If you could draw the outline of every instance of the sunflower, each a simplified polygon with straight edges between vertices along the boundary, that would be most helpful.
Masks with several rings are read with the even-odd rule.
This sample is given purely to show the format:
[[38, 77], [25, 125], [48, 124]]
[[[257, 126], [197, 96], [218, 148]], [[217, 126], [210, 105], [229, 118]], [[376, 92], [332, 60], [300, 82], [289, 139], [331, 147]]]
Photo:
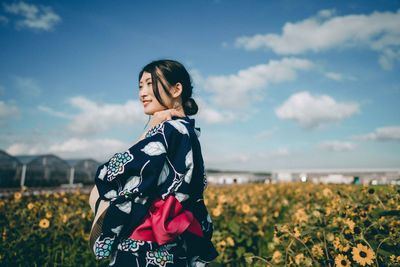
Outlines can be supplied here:
[[226, 202], [227, 202], [226, 196], [222, 194], [223, 195], [219, 195], [218, 198], [218, 202], [221, 204], [225, 203]]
[[14, 199], [16, 200], [20, 200], [22, 196], [23, 195], [19, 192], [15, 192], [14, 195]]
[[62, 222], [65, 224], [68, 220], [68, 216], [66, 215], [62, 215], [61, 218], [62, 218]]
[[28, 203], [27, 207], [30, 211], [34, 206], [34, 204], [32, 203]]
[[347, 257], [348, 256], [340, 254], [335, 257], [335, 266], [340, 267], [350, 267], [350, 262]]
[[330, 241], [330, 242], [334, 240], [334, 235], [332, 233], [328, 233], [326, 236], [326, 240]]
[[281, 261], [282, 253], [280, 251], [276, 250], [276, 252], [275, 250], [272, 256], [272, 261], [275, 263], [280, 263]]
[[221, 250], [225, 250], [226, 246], [226, 242], [227, 241], [223, 240], [217, 243], [217, 245], [218, 249]]
[[50, 223], [48, 219], [41, 219], [39, 223], [39, 225], [40, 227], [45, 229], [48, 228]]
[[329, 188], [325, 188], [322, 190], [322, 194], [325, 195], [323, 196], [329, 198], [330, 197], [334, 194], [332, 192]]
[[369, 248], [368, 247], [361, 244], [357, 244], [357, 246], [352, 248], [352, 252], [351, 252], [353, 256], [353, 260], [363, 266], [372, 264], [374, 259], [375, 259], [375, 255], [374, 251]]
[[348, 226], [349, 229], [347, 229], [346, 228], [345, 233], [351, 234], [354, 234], [354, 230], [355, 224], [353, 220], [347, 218], [343, 220], [344, 224]]
[[52, 212], [48, 211], [47, 210], [45, 217], [47, 218], [51, 218], [52, 216]]
[[226, 241], [228, 245], [228, 246], [232, 246], [232, 248], [235, 244], [234, 239], [232, 237], [228, 236], [226, 239]]
[[302, 253], [300, 253], [296, 255], [295, 258], [295, 262], [298, 266], [300, 263], [301, 262], [302, 262], [304, 258], [304, 254]]
[[249, 205], [245, 204], [243, 204], [241, 208], [244, 213], [249, 213], [251, 209]]
[[215, 217], [217, 217], [221, 215], [222, 211], [220, 207], [216, 207], [218, 208], [214, 208], [212, 211], [212, 215]]
[[322, 247], [320, 244], [316, 244], [312, 247], [311, 251], [314, 257], [315, 256], [316, 258], [320, 258], [324, 255]]
[[298, 227], [295, 227], [293, 231], [295, 237], [297, 238], [301, 236], [300, 229], [299, 231]]
[[308, 216], [303, 208], [302, 208], [300, 209], [299, 209], [295, 212], [294, 217], [295, 222], [299, 223], [303, 222], [307, 222], [308, 220]]
[[333, 243], [334, 248], [341, 252], [347, 252], [350, 248], [351, 247], [347, 244], [343, 245], [342, 244], [339, 237], [335, 237], [335, 240], [331, 243]]

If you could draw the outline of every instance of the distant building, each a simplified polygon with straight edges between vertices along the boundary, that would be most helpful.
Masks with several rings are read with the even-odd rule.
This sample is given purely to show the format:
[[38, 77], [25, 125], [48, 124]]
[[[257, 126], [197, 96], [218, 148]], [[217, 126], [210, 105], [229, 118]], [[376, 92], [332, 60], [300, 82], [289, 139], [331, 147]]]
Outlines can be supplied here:
[[0, 188], [19, 187], [23, 185], [29, 187], [58, 186], [70, 186], [86, 184], [93, 184], [95, 174], [100, 163], [92, 159], [75, 159], [65, 160], [55, 155], [50, 154], [40, 155], [27, 155], [13, 156], [4, 151], [0, 150]]
[[344, 184], [379, 184], [400, 183], [400, 169], [329, 169], [321, 169], [302, 170], [296, 170], [286, 171], [288, 170], [273, 171], [272, 176], [275, 182], [297, 181], [319, 183], [325, 184], [329, 183]]
[[249, 182], [256, 183], [264, 183], [266, 179], [267, 180], [270, 179], [270, 175], [266, 173], [257, 173], [245, 172], [223, 171], [216, 171], [210, 170], [212, 171], [207, 171], [207, 182], [211, 184], [238, 184], [251, 183]]
[[18, 187], [20, 184], [20, 179], [23, 165], [19, 159], [13, 156], [8, 154], [7, 152], [0, 150], [0, 187]]

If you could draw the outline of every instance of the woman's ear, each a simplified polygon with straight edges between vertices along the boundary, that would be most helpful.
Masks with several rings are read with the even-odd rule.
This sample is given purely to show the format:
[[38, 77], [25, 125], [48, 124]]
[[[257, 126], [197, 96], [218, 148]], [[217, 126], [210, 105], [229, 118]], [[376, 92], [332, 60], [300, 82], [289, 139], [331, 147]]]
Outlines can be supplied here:
[[175, 98], [179, 97], [182, 93], [183, 87], [182, 89], [182, 84], [178, 82], [179, 83], [175, 83], [177, 84], [173, 87], [172, 96]]

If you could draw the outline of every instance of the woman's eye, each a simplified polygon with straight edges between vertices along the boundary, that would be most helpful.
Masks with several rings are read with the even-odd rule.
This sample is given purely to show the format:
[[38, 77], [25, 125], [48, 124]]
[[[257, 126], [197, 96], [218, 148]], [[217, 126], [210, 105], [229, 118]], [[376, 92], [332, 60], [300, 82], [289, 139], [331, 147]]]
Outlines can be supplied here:
[[153, 84], [151, 83], [147, 83], [147, 85]]

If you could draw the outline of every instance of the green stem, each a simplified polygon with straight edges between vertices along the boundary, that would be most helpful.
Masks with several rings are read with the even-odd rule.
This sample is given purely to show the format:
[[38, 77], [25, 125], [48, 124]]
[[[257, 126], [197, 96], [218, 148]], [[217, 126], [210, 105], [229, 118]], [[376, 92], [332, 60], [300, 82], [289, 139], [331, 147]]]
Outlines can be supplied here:
[[287, 266], [288, 254], [288, 250], [289, 250], [291, 245], [292, 245], [294, 241], [292, 238], [288, 246], [285, 251], [285, 266]]
[[326, 243], [325, 231], [323, 230], [324, 243], [325, 253], [326, 251], [326, 256], [329, 266], [329, 267], [331, 266], [330, 263], [329, 259], [329, 255]]
[[268, 265], [273, 266], [269, 261], [264, 258], [254, 255], [255, 256], [250, 256], [247, 258], [255, 258], [263, 261], [268, 264]]
[[289, 235], [293, 237], [294, 238], [304, 246], [307, 250], [311, 257], [314, 263], [315, 260], [314, 257], [313, 257], [311, 252], [307, 246], [306, 246], [304, 242], [296, 237], [291, 233], [289, 231]]

